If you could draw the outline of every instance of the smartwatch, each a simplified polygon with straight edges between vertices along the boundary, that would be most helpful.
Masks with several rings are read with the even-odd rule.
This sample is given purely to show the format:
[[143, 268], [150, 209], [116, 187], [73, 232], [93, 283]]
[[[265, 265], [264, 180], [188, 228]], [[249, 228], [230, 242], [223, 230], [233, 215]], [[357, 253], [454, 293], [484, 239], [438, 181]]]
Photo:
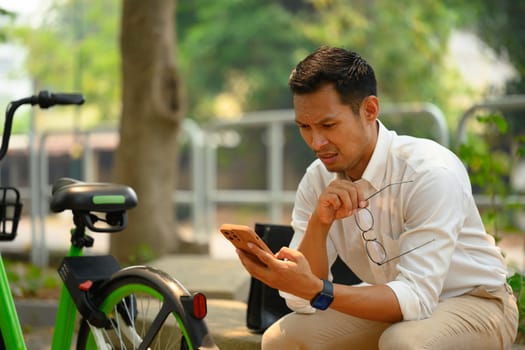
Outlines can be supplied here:
[[329, 307], [332, 302], [334, 298], [333, 291], [333, 286], [332, 282], [323, 279], [323, 288], [310, 302], [311, 306], [317, 309], [321, 310], [325, 310]]

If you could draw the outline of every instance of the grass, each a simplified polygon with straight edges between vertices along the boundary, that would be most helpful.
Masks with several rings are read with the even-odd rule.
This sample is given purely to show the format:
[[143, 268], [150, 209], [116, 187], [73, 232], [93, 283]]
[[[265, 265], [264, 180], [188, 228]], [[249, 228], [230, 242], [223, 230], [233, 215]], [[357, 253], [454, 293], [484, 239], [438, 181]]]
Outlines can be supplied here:
[[28, 262], [20, 261], [13, 261], [3, 258], [12, 294], [15, 299], [29, 298], [48, 299], [58, 299], [60, 289], [61, 285], [61, 281], [56, 270], [52, 267], [46, 268], [40, 268]]

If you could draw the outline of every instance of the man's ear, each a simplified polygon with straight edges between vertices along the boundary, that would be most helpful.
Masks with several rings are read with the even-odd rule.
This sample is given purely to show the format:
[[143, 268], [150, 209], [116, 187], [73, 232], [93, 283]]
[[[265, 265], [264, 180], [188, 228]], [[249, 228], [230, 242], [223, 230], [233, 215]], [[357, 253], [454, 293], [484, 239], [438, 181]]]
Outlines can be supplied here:
[[366, 97], [361, 104], [361, 112], [362, 114], [365, 118], [366, 119], [371, 121], [377, 119], [378, 113], [379, 115], [379, 101], [377, 97], [373, 95], [369, 95], [371, 96]]

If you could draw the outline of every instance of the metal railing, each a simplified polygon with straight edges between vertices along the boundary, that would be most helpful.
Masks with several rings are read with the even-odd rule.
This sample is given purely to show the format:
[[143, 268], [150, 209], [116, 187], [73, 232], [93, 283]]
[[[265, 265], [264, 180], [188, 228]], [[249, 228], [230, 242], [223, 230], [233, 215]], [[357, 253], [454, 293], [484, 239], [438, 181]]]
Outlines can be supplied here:
[[[208, 143], [206, 149], [206, 164], [205, 169], [207, 170], [206, 183], [201, 188], [205, 189], [203, 202], [207, 203], [204, 215], [201, 219], [206, 228], [207, 232], [212, 232], [217, 224], [216, 222], [217, 204], [265, 204], [268, 208], [270, 222], [279, 222], [282, 216], [282, 212], [284, 204], [292, 204], [295, 197], [295, 191], [288, 191], [283, 188], [284, 168], [284, 155], [283, 151], [284, 143], [284, 125], [294, 124], [294, 110], [275, 110], [273, 111], [247, 113], [243, 118], [237, 121], [227, 121], [212, 123], [206, 130], [206, 134], [210, 135], [234, 127], [247, 127], [260, 126], [264, 127], [268, 137], [267, 145], [269, 158], [266, 169], [268, 188], [263, 190], [222, 190], [217, 188], [217, 149], [219, 145], [215, 142]], [[386, 106], [381, 111], [381, 118], [392, 116], [428, 116], [437, 132], [436, 140], [445, 146], [449, 147], [449, 136], [446, 121], [442, 112], [437, 106], [429, 103], [409, 103]]]
[[[51, 190], [51, 185], [49, 177], [49, 151], [47, 147], [49, 140], [57, 136], [66, 135], [70, 136], [71, 132], [46, 132], [39, 136], [38, 146], [31, 157], [30, 176], [30, 184], [29, 189], [23, 187], [21, 192], [29, 194], [31, 201], [31, 261], [38, 266], [47, 266], [49, 259], [49, 252], [46, 241], [47, 234], [46, 225], [46, 218], [49, 214], [49, 205]], [[106, 133], [118, 139], [118, 133], [116, 129], [105, 129], [103, 130], [79, 131], [73, 137], [82, 150], [79, 160], [80, 164], [79, 174], [75, 176], [84, 181], [99, 181], [93, 170], [94, 166], [95, 153], [92, 143], [93, 138]], [[182, 123], [182, 133], [186, 135], [190, 145], [192, 184], [197, 188], [196, 184], [204, 183], [205, 172], [203, 168], [204, 146], [204, 137], [203, 132], [193, 120], [187, 119]], [[201, 240], [205, 232], [199, 227], [202, 227], [203, 210], [205, 206], [203, 193], [199, 190], [177, 190], [175, 196], [177, 203], [192, 205], [192, 219], [197, 237]], [[62, 176], [73, 176], [67, 173]]]
[[[237, 121], [224, 121], [213, 123], [202, 128], [190, 119], [184, 120], [182, 130], [189, 145], [191, 190], [176, 190], [173, 196], [177, 203], [191, 206], [193, 234], [196, 240], [205, 241], [209, 239], [209, 234], [216, 230], [217, 222], [216, 217], [217, 207], [222, 204], [234, 204], [238, 205], [253, 204], [266, 205], [270, 222], [279, 222], [285, 206], [293, 204], [296, 190], [286, 190], [283, 185], [284, 173], [284, 148], [285, 142], [284, 129], [294, 124], [294, 110], [274, 110], [270, 111], [249, 113]], [[267, 163], [264, 169], [267, 185], [265, 189], [256, 190], [220, 189], [217, 185], [217, 152], [223, 146], [217, 136], [231, 128], [260, 127], [266, 132]], [[48, 153], [45, 142], [53, 135], [48, 133], [40, 136], [36, 155], [32, 155], [30, 196], [32, 200], [31, 218], [32, 222], [32, 259], [34, 263], [45, 267], [50, 257], [46, 244], [46, 235], [45, 218], [48, 214], [48, 204], [50, 191]], [[444, 117], [440, 109], [434, 105], [426, 103], [415, 103], [386, 106], [381, 110], [381, 118], [404, 116], [423, 116], [429, 118], [436, 131], [436, 140], [445, 146], [449, 145], [448, 131]], [[91, 137], [97, 133], [117, 132], [114, 130], [82, 132], [76, 140], [82, 143], [83, 152], [80, 160], [82, 172], [80, 178], [89, 181], [98, 181], [90, 170], [93, 164], [93, 150], [90, 144]], [[423, 129], [428, 130], [428, 124]]]
[[492, 99], [490, 99], [473, 105], [462, 114], [459, 121], [456, 133], [459, 144], [464, 143], [466, 140], [467, 122], [472, 118], [476, 116], [476, 112], [483, 110], [498, 111], [510, 111], [523, 110], [525, 113], [525, 95], [510, 95]]
[[[455, 150], [459, 150], [459, 146], [467, 141], [467, 123], [473, 118], [479, 115], [480, 112], [505, 112], [524, 111], [519, 117], [523, 118], [525, 125], [525, 95], [510, 95], [483, 101], [473, 105], [464, 112], [460, 118], [458, 125], [456, 137], [458, 143]], [[475, 194], [476, 205], [481, 208], [511, 206], [525, 206], [525, 196], [518, 194], [512, 194], [503, 199], [481, 194]]]

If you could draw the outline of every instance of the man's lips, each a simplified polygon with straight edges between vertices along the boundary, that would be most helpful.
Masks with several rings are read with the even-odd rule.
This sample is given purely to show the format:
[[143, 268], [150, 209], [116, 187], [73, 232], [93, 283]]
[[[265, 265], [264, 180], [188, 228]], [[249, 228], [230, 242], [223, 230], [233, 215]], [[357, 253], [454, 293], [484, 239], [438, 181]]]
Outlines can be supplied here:
[[331, 153], [317, 153], [317, 157], [324, 163], [331, 163], [335, 161], [337, 157], [337, 153], [329, 152]]

